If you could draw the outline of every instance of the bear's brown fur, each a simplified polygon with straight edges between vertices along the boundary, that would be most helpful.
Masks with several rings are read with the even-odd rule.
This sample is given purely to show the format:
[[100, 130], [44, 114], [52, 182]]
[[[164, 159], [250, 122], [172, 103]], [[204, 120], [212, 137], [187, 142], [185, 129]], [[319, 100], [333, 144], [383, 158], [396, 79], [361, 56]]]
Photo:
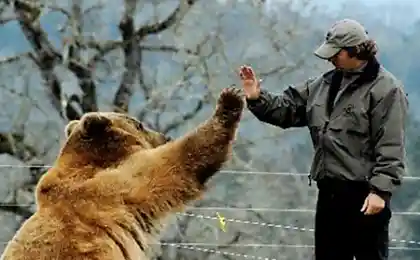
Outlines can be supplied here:
[[228, 159], [244, 105], [244, 100], [239, 90], [228, 88], [221, 93], [214, 114], [206, 121], [193, 131], [178, 139], [171, 141], [161, 134], [145, 128], [140, 122], [126, 115], [115, 113], [87, 113], [78, 121], [71, 121], [65, 129], [67, 138], [54, 164], [38, 183], [36, 191], [37, 212], [27, 220], [9, 243], [2, 256], [1, 260], [148, 260], [149, 243], [155, 243], [161, 227], [161, 219], [173, 212], [182, 210], [185, 204], [199, 198], [204, 191], [206, 181], [217, 172]]

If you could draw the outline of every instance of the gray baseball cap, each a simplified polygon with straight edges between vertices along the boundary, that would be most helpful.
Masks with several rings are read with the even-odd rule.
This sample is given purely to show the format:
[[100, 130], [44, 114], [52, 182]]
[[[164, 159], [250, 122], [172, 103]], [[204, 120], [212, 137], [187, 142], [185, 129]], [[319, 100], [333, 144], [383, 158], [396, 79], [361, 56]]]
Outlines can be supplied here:
[[322, 59], [328, 59], [332, 57], [338, 53], [342, 48], [347, 47], [352, 47], [360, 44], [364, 42], [369, 39], [367, 33], [366, 29], [358, 22], [354, 20], [350, 19], [345, 19], [338, 21], [330, 28], [326, 34], [324, 42], [315, 50], [314, 54]]

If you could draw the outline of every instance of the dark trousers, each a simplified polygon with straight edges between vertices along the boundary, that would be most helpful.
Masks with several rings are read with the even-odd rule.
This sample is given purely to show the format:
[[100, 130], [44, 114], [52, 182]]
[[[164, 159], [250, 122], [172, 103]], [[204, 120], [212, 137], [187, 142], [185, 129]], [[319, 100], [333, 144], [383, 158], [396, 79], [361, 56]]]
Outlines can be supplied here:
[[315, 223], [315, 260], [322, 260], [365, 260], [384, 260], [388, 259], [389, 233], [388, 231], [391, 214], [389, 202], [386, 202], [386, 207], [379, 213], [375, 215], [365, 215], [360, 211], [363, 205], [365, 199], [369, 193], [369, 188], [366, 183], [337, 181], [333, 180], [322, 180], [317, 183], [319, 190], [316, 210]]

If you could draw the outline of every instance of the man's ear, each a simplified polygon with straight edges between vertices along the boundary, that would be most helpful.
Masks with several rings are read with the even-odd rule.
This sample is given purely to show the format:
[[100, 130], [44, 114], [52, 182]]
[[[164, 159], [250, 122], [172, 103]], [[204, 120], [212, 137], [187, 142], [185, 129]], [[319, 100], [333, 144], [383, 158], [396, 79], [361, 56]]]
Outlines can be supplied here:
[[65, 133], [65, 137], [68, 138], [73, 131], [76, 126], [78, 125], [79, 121], [80, 120], [73, 120], [69, 122], [66, 126], [64, 131]]

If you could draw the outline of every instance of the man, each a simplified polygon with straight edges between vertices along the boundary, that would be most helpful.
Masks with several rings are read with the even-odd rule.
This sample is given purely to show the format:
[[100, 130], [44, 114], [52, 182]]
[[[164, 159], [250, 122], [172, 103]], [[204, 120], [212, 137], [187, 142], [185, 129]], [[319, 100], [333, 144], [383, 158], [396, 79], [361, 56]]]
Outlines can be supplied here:
[[328, 32], [324, 43], [315, 51], [315, 55], [332, 63], [335, 68], [315, 78], [307, 80], [301, 84], [289, 87], [280, 95], [273, 95], [260, 87], [260, 81], [249, 66], [242, 66], [239, 71], [249, 110], [261, 121], [284, 128], [308, 126], [315, 150], [309, 178], [317, 181], [318, 193], [315, 221], [315, 254], [316, 260], [366, 260], [388, 259], [388, 229], [391, 216], [390, 203], [391, 196], [400, 185], [405, 168], [405, 146], [404, 142], [405, 122], [408, 106], [408, 102], [401, 83], [389, 72], [380, 65], [375, 57], [376, 53], [376, 44], [369, 38], [363, 26], [354, 20], [345, 19], [335, 23]]

